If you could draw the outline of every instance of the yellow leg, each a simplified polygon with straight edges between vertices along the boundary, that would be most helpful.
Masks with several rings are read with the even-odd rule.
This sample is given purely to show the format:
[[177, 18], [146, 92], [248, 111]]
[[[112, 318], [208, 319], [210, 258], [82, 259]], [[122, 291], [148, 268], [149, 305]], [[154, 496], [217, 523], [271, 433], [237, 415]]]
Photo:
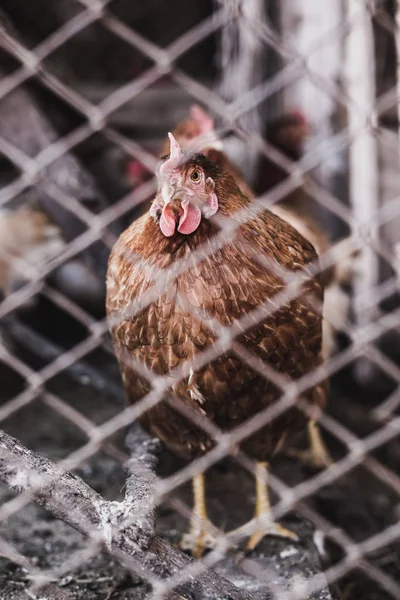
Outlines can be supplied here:
[[329, 466], [333, 462], [328, 450], [322, 438], [320, 429], [318, 425], [315, 421], [310, 421], [308, 427], [308, 431], [310, 446], [310, 450], [314, 465], [321, 466]]
[[183, 536], [180, 546], [183, 550], [189, 550], [195, 558], [200, 558], [206, 549], [215, 547], [215, 538], [208, 530], [207, 526], [211, 526], [207, 517], [205, 495], [205, 478], [203, 473], [193, 478], [193, 495], [194, 499], [193, 506], [193, 512], [190, 524], [190, 529], [188, 533]]
[[[257, 462], [255, 475], [256, 485], [256, 499], [254, 519], [257, 521], [257, 529], [250, 537], [247, 544], [247, 550], [253, 550], [264, 537], [269, 535], [287, 538], [297, 541], [299, 537], [295, 533], [285, 528], [271, 520], [271, 509], [267, 485], [268, 481], [268, 470], [269, 466], [267, 462]], [[228, 534], [228, 538], [236, 539], [247, 534], [249, 522]]]
[[271, 509], [267, 485], [268, 479], [268, 463], [264, 462], [258, 462], [256, 466], [256, 471], [255, 475], [256, 483], [256, 494], [255, 517], [259, 522], [259, 529], [248, 539], [247, 550], [253, 550], [266, 535], [271, 535], [288, 538], [294, 540], [298, 540], [298, 536], [293, 532], [286, 529], [277, 523], [271, 521], [270, 516]]
[[321, 468], [324, 467], [328, 467], [333, 462], [331, 457], [322, 438], [320, 430], [316, 421], [312, 420], [308, 422], [308, 436], [309, 446], [307, 450], [301, 450], [289, 449], [288, 454], [297, 458], [303, 462], [312, 466]]

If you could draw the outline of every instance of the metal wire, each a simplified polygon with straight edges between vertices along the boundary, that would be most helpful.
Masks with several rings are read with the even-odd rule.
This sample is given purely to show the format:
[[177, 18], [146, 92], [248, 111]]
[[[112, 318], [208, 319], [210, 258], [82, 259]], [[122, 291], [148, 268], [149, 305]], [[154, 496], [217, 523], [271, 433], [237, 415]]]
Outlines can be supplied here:
[[[294, 164], [256, 133], [248, 131], [237, 122], [240, 117], [292, 82], [301, 72], [345, 109], [352, 105], [352, 101], [339, 86], [311, 71], [293, 48], [288, 48], [270, 24], [246, 21], [250, 30], [279, 54], [287, 65], [274, 76], [229, 105], [203, 84], [177, 67], [177, 60], [198, 43], [219, 32], [231, 20], [246, 18], [237, 7], [228, 14], [222, 8], [162, 49], [112, 14], [112, 1], [78, 0], [84, 9], [33, 49], [28, 50], [13, 32], [0, 28], [0, 45], [22, 65], [0, 82], [0, 101], [33, 76], [48, 90], [59, 97], [84, 118], [84, 124], [51, 143], [35, 156], [28, 156], [9, 140], [0, 137], [0, 150], [20, 171], [20, 176], [0, 191], [0, 204], [5, 205], [31, 185], [46, 194], [59, 206], [71, 212], [84, 223], [86, 230], [40, 268], [21, 289], [8, 295], [0, 305], [0, 317], [6, 317], [40, 292], [85, 328], [85, 339], [39, 370], [34, 370], [10, 349], [0, 347], [1, 360], [24, 380], [25, 389], [0, 407], [0, 421], [4, 421], [40, 398], [53, 410], [75, 425], [87, 438], [86, 443], [58, 462], [60, 472], [76, 468], [93, 455], [115, 434], [159, 402], [170, 387], [230, 350], [279, 388], [281, 397], [275, 404], [230, 432], [224, 432], [182, 403], [176, 402], [175, 408], [214, 438], [215, 448], [176, 473], [157, 482], [155, 493], [156, 505], [184, 482], [229, 455], [253, 475], [255, 464], [240, 452], [233, 452], [240, 442], [296, 403], [311, 419], [314, 413], [305, 401], [299, 403], [299, 397], [312, 386], [335, 374], [361, 356], [366, 355], [400, 386], [400, 369], [375, 345], [383, 334], [400, 326], [400, 309], [378, 314], [377, 319], [362, 326], [346, 325], [350, 346], [307, 375], [293, 381], [257, 359], [236, 337], [274, 313], [297, 296], [306, 279], [304, 272], [292, 274], [264, 261], [250, 248], [244, 248], [259, 263], [284, 280], [285, 286], [280, 293], [229, 327], [223, 326], [202, 309], [202, 316], [216, 335], [214, 344], [177, 368], [166, 377], [158, 376], [130, 356], [126, 359], [148, 381], [150, 392], [141, 400], [99, 426], [48, 388], [50, 380], [96, 349], [110, 350], [106, 340], [108, 325], [105, 320], [96, 320], [74, 301], [44, 282], [46, 277], [100, 239], [111, 249], [117, 238], [107, 227], [155, 192], [155, 180], [150, 180], [96, 216], [46, 178], [45, 170], [59, 158], [98, 132], [121, 149], [153, 170], [156, 161], [149, 152], [111, 127], [108, 120], [112, 113], [155, 83], [166, 74], [191, 97], [204, 104], [220, 118], [223, 124], [288, 173], [286, 181], [254, 201], [252, 217], [280, 200], [300, 185], [321, 205], [345, 221], [353, 234], [346, 239], [347, 254], [366, 247], [389, 262], [395, 260], [383, 242], [369, 239], [369, 232], [400, 215], [400, 204], [396, 198], [378, 210], [370, 221], [359, 228], [350, 210], [328, 190], [307, 176], [329, 153], [348, 147], [354, 139], [373, 128], [372, 117], [365, 119], [359, 131], [350, 131], [345, 127], [324, 145], [323, 158], [316, 148]], [[271, 485], [279, 498], [273, 509], [273, 518], [280, 518], [295, 508], [309, 519], [342, 549], [343, 557], [338, 563], [311, 577], [299, 589], [283, 590], [267, 578], [255, 561], [247, 559], [241, 565], [244, 570], [270, 586], [275, 598], [282, 600], [300, 600], [358, 568], [394, 598], [400, 598], [400, 585], [370, 559], [372, 554], [394, 542], [400, 534], [399, 524], [389, 526], [367, 540], [357, 543], [345, 532], [334, 527], [306, 502], [316, 493], [360, 465], [372, 476], [381, 478], [396, 495], [400, 496], [400, 477], [372, 454], [400, 434], [400, 420], [389, 409], [394, 402], [390, 398], [375, 409], [376, 429], [362, 439], [332, 416], [324, 413], [320, 418], [321, 426], [346, 448], [345, 456], [320, 473], [291, 488], [275, 476], [271, 476]], [[72, 86], [60, 80], [43, 61], [86, 28], [96, 22], [148, 58], [152, 64], [143, 74], [121, 86], [96, 105], [87, 100]], [[167, 284], [233, 240], [240, 225], [248, 220], [247, 214], [237, 214], [234, 222], [218, 215], [214, 217], [221, 231], [210, 244], [195, 251], [189, 261], [177, 261], [167, 274], [132, 253], [123, 257], [134, 264], [139, 260], [153, 286], [142, 296], [140, 305], [129, 306], [115, 315], [116, 323], [133, 317], [164, 293]], [[0, 553], [29, 571], [32, 582], [31, 593], [36, 593], [50, 581], [68, 573], [95, 555], [104, 541], [104, 532], [93, 531], [82, 550], [73, 554], [62, 566], [49, 572], [40, 569], [4, 539], [0, 539]], [[132, 569], [139, 571], [153, 587], [153, 598], [161, 598], [180, 583], [187, 581], [218, 562], [227, 548], [238, 543], [240, 538], [218, 531], [218, 547], [203, 559], [187, 567], [168, 580], [162, 580], [132, 560]], [[0, 522], [25, 509], [39, 491], [45, 494], [50, 481], [37, 475], [32, 491], [4, 502], [0, 509]], [[393, 294], [399, 282], [395, 278], [375, 287], [364, 301], [368, 307], [375, 307]], [[343, 242], [334, 246], [308, 268], [307, 277], [318, 274], [337, 261]], [[397, 103], [395, 88], [376, 100], [378, 115]], [[198, 313], [182, 292], [176, 300], [185, 312], [198, 317]], [[354, 24], [345, 18], [331, 36], [345, 37]], [[378, 12], [376, 16], [381, 25], [393, 33], [397, 31], [388, 16]], [[255, 522], [249, 521], [241, 536], [254, 532]], [[176, 505], [182, 514], [190, 514], [190, 508], [181, 502]], [[135, 522], [139, 514], [131, 514], [119, 527]], [[310, 53], [318, 51], [318, 44]]]

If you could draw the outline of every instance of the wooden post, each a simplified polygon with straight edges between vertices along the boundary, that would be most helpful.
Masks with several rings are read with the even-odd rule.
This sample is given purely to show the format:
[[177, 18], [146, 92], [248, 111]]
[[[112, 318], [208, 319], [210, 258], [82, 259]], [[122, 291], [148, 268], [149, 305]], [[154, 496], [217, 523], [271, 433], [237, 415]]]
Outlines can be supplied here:
[[[243, 95], [249, 92], [262, 81], [268, 48], [263, 40], [258, 37], [247, 20], [251, 22], [264, 21], [266, 13], [266, 0], [227, 0], [223, 2], [215, 0], [217, 8], [223, 6], [228, 16], [236, 13], [237, 17], [232, 19], [221, 31], [217, 56], [220, 70], [220, 79], [217, 86], [218, 92], [225, 101], [230, 102], [237, 101]], [[251, 182], [256, 172], [258, 157], [257, 149], [247, 144], [235, 136], [230, 136], [224, 140], [224, 149], [246, 174], [247, 181]], [[262, 133], [262, 122], [259, 107], [255, 107], [241, 116], [238, 123], [250, 131]]]
[[[357, 0], [347, 0], [347, 17], [352, 24], [346, 43], [345, 66], [345, 80], [346, 90], [350, 100], [348, 104], [348, 124], [350, 136], [353, 138], [349, 148], [349, 183], [350, 201], [354, 218], [354, 233], [360, 232], [367, 238], [377, 240], [377, 231], [373, 226], [373, 220], [379, 208], [378, 179], [378, 158], [377, 145], [374, 129], [376, 125], [375, 61], [372, 25], [369, 10], [365, 3]], [[376, 307], [363, 308], [362, 299], [368, 298], [379, 281], [379, 264], [377, 254], [365, 244], [360, 254], [358, 268], [359, 274], [354, 283], [355, 302], [354, 311], [356, 322], [361, 327], [376, 317]], [[356, 364], [356, 376], [364, 383], [370, 380], [374, 371], [366, 360], [360, 359]]]
[[[312, 0], [279, 0], [282, 38], [285, 45], [304, 60], [305, 69], [299, 69], [299, 77], [283, 90], [284, 110], [296, 108], [302, 111], [312, 126], [312, 132], [308, 141], [308, 151], [318, 147], [319, 154], [331, 145], [333, 132], [332, 120], [337, 108], [337, 101], [324, 89], [323, 80], [329, 86], [339, 80], [341, 66], [342, 44], [340, 32], [340, 24], [342, 20], [342, 0], [333, 0], [323, 3]], [[330, 187], [330, 180], [334, 173], [341, 169], [342, 154], [329, 152], [317, 170], [320, 180]], [[314, 79], [307, 73], [308, 69], [318, 77]]]
[[[396, 40], [397, 62], [397, 113], [398, 121], [399, 151], [399, 160], [400, 158], [400, 0], [397, 0], [396, 5]], [[394, 246], [394, 255], [395, 261], [394, 265], [399, 281], [399, 287], [400, 285], [400, 242], [397, 242]]]

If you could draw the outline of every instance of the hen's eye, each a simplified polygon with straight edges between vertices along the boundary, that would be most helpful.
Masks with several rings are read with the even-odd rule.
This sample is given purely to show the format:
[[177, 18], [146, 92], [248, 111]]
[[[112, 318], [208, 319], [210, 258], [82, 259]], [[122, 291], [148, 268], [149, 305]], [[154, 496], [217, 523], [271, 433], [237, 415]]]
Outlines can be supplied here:
[[199, 171], [195, 170], [194, 170], [191, 175], [191, 180], [196, 182], [199, 181], [200, 177], [200, 175]]

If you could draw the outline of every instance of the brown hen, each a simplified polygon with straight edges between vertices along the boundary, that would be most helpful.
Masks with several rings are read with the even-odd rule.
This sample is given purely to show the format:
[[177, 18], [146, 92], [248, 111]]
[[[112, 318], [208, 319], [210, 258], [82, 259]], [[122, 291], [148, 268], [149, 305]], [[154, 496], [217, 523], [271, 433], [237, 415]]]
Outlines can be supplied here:
[[[237, 339], [249, 352], [292, 380], [297, 380], [321, 364], [322, 317], [313, 302], [324, 300], [321, 279], [307, 274], [307, 265], [318, 259], [315, 250], [293, 227], [268, 210], [255, 217], [249, 198], [243, 195], [232, 176], [204, 155], [183, 152], [171, 134], [171, 151], [158, 168], [159, 187], [149, 213], [137, 220], [123, 233], [114, 247], [110, 258], [107, 279], [107, 311], [116, 353], [120, 366], [128, 402], [136, 403], [150, 391], [150, 383], [137, 372], [136, 361], [143, 364], [157, 376], [167, 377], [188, 361], [191, 368], [188, 376], [170, 388], [164, 398], [141, 417], [142, 424], [180, 458], [190, 461], [208, 452], [216, 443], [201, 427], [174, 409], [174, 400], [180, 400], [202, 417], [206, 417], [224, 432], [231, 431], [276, 402], [280, 396], [279, 389], [230, 350], [196, 371], [194, 360], [200, 353], [213, 347], [217, 338], [210, 318], [228, 328], [263, 304], [272, 312], [239, 335]], [[268, 462], [284, 438], [304, 428], [307, 422], [305, 415], [295, 405], [240, 443], [241, 449], [257, 462], [256, 477], [256, 514], [260, 529], [249, 539], [248, 548], [253, 549], [265, 534], [297, 537], [273, 522], [266, 524], [265, 517], [269, 512], [269, 501], [265, 484]], [[194, 514], [189, 535], [184, 538], [184, 543], [198, 557], [208, 543], [203, 474], [194, 479]], [[302, 290], [298, 298], [289, 298], [280, 306], [273, 300], [277, 293], [284, 293], [285, 285], [275, 269], [259, 263], [249, 251], [249, 247], [261, 258], [289, 272], [304, 272]], [[238, 227], [231, 240], [197, 264], [192, 253], [203, 245], [207, 247], [220, 228], [212, 217], [216, 213]], [[311, 405], [319, 407], [324, 403], [325, 387], [321, 384], [306, 390], [303, 395]], [[174, 268], [185, 261], [186, 271], [174, 276]], [[169, 274], [166, 285], [160, 285], [160, 274]], [[239, 213], [247, 222], [238, 221]]]

